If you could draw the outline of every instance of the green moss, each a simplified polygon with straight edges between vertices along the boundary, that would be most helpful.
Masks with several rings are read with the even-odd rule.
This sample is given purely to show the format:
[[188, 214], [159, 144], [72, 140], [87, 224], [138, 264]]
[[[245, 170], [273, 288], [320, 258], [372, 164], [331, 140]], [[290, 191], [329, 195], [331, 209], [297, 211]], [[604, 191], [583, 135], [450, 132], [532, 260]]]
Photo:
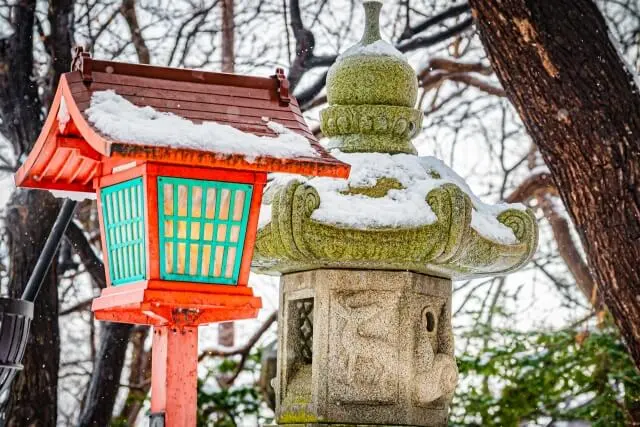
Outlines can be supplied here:
[[[482, 237], [470, 225], [473, 206], [468, 196], [458, 187], [449, 183], [424, 195], [437, 219], [435, 223], [417, 227], [391, 228], [354, 228], [317, 222], [311, 219], [312, 212], [320, 206], [320, 197], [313, 187], [294, 181], [273, 196], [271, 223], [258, 232], [252, 268], [262, 273], [283, 273], [325, 268], [404, 270], [456, 279], [462, 279], [511, 272], [526, 263], [537, 247], [537, 227], [533, 213], [507, 209], [497, 219], [513, 230], [518, 242], [512, 245], [504, 245]], [[374, 55], [370, 53], [345, 57], [330, 69], [327, 81], [327, 95], [330, 106], [321, 112], [321, 129], [330, 139], [328, 147], [351, 153], [398, 153], [417, 154], [411, 140], [421, 128], [423, 113], [414, 107], [417, 95], [417, 79], [414, 70], [400, 58], [386, 55]], [[345, 193], [381, 198], [391, 189], [403, 188], [398, 181], [390, 177], [380, 177], [375, 187], [350, 187]], [[378, 26], [379, 2], [365, 2], [367, 24], [360, 46], [368, 45], [380, 39]], [[436, 171], [424, 173], [433, 178], [440, 178]]]
[[463, 279], [513, 271], [527, 262], [535, 250], [537, 243], [537, 227], [534, 215], [529, 211], [507, 210], [498, 217], [499, 221], [513, 229], [519, 243], [511, 245], [497, 243], [481, 236], [470, 225], [473, 206], [468, 196], [452, 183], [430, 191], [425, 199], [438, 218], [435, 223], [418, 227], [398, 228], [354, 229], [317, 222], [311, 219], [311, 213], [320, 206], [320, 197], [315, 189], [299, 182], [293, 182], [279, 192], [272, 208], [272, 222], [258, 232], [253, 263], [254, 270], [265, 273], [284, 273], [324, 268], [340, 268], [398, 270], [407, 270], [456, 279]]
[[298, 412], [291, 412], [285, 412], [280, 415], [277, 420], [279, 424], [294, 424], [314, 423], [320, 420], [313, 414], [302, 411]]
[[[417, 99], [418, 82], [415, 72], [411, 66], [404, 60], [395, 56], [383, 55], [356, 54], [341, 59], [330, 68], [327, 78], [327, 97], [330, 105], [373, 105], [377, 104], [414, 107]], [[364, 2], [366, 20], [364, 33], [358, 45], [366, 46], [380, 41], [379, 20], [381, 4], [376, 2]]]
[[414, 70], [408, 63], [398, 58], [389, 56], [355, 55], [344, 58], [330, 69], [327, 79], [327, 98], [329, 103], [333, 105], [350, 105], [379, 104], [410, 107], [414, 107], [417, 99], [418, 81]]
[[331, 148], [338, 148], [344, 152], [381, 152], [417, 154], [410, 141], [422, 126], [422, 113], [418, 110], [405, 107], [382, 105], [335, 105], [327, 108], [321, 112], [321, 128], [325, 136], [332, 137]]
[[333, 138], [331, 141], [331, 148], [336, 148], [345, 153], [380, 153], [399, 154], [397, 153], [413, 154], [417, 153], [413, 145], [407, 141], [385, 135], [368, 135], [352, 134]]
[[352, 187], [350, 186], [348, 190], [342, 192], [342, 194], [352, 194], [365, 195], [372, 198], [380, 198], [386, 196], [388, 192], [392, 189], [400, 190], [405, 188], [397, 179], [384, 177], [377, 180], [376, 185], [369, 187]]

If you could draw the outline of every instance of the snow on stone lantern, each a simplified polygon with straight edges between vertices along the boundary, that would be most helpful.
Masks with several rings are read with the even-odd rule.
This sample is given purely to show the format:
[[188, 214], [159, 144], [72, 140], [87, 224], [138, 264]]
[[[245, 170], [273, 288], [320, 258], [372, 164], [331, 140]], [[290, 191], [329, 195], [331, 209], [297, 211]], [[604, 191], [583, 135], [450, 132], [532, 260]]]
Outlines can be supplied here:
[[321, 112], [321, 127], [332, 155], [351, 166], [349, 180], [282, 176], [273, 180], [265, 191], [263, 213], [271, 215], [261, 221], [253, 263], [254, 270], [282, 275], [280, 292], [278, 366], [275, 384], [277, 425], [445, 425], [457, 378], [451, 322], [451, 281], [509, 273], [525, 265], [537, 248], [537, 227], [534, 215], [522, 205], [487, 205], [471, 193], [465, 182], [442, 162], [432, 157], [419, 157], [410, 141], [421, 128], [422, 112], [416, 109], [417, 76], [402, 54], [380, 38], [378, 19], [381, 3], [364, 1], [367, 23], [362, 41], [342, 54], [329, 71], [327, 82], [328, 108]]
[[268, 172], [287, 172], [314, 176], [347, 177], [350, 166], [331, 157], [320, 147], [304, 122], [296, 100], [288, 95], [288, 83], [281, 69], [271, 79], [94, 60], [79, 49], [74, 60], [73, 71], [62, 76], [43, 131], [16, 178], [16, 185], [61, 192], [68, 197], [75, 193], [96, 195], [108, 286], [92, 304], [96, 319], [154, 326], [151, 411], [154, 422], [164, 421], [171, 426], [195, 425], [196, 407], [197, 325], [255, 317], [262, 303], [247, 285], [258, 221], [259, 209]]

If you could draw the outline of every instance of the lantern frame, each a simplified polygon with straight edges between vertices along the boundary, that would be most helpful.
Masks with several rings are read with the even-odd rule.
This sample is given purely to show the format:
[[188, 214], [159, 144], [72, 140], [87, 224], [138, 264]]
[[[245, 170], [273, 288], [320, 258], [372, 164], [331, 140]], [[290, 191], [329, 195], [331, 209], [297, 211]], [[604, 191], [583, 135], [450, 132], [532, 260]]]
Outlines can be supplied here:
[[[156, 325], [194, 325], [256, 317], [261, 302], [247, 285], [257, 228], [259, 209], [267, 173], [276, 172], [343, 178], [348, 176], [350, 167], [332, 156], [322, 147], [306, 124], [296, 100], [289, 95], [288, 83], [281, 68], [268, 78], [96, 60], [80, 49], [76, 53], [71, 72], [62, 74], [43, 129], [31, 152], [15, 176], [16, 186], [97, 195], [107, 282], [107, 286], [92, 305], [97, 320]], [[160, 249], [157, 180], [159, 176], [252, 185], [251, 199], [237, 280], [219, 280], [214, 285], [199, 281], [165, 280], [175, 278], [163, 276], [159, 262], [162, 254]], [[169, 141], [152, 142], [119, 140], [110, 137], [91, 121], [88, 114], [95, 92], [111, 90], [137, 107], [149, 107], [190, 120], [195, 124], [208, 121], [230, 126], [242, 132], [262, 137], [256, 144], [271, 145], [270, 137], [277, 137], [282, 128], [306, 138], [314, 155], [288, 156], [262, 149], [257, 156], [231, 152], [217, 152], [213, 134], [211, 147], [191, 148]], [[122, 276], [109, 258], [113, 244], [108, 243], [102, 201], [110, 187], [133, 179], [142, 179], [144, 213], [144, 252], [139, 243], [137, 261], [122, 268], [136, 273]], [[123, 126], [128, 117], [122, 115]]]
[[[102, 193], [110, 187], [137, 179], [142, 179], [144, 220], [144, 252], [145, 277], [134, 282], [119, 284], [113, 284], [112, 262], [104, 263], [109, 287], [103, 290], [101, 297], [95, 299], [92, 307], [98, 319], [130, 323], [163, 324], [173, 318], [175, 309], [191, 310], [191, 314], [197, 314], [190, 323], [205, 323], [254, 317], [261, 306], [259, 299], [253, 296], [251, 289], [247, 287], [263, 189], [266, 182], [266, 173], [194, 167], [186, 167], [147, 162], [138, 165], [132, 165], [127, 169], [97, 179], [98, 207], [103, 253], [108, 254]], [[191, 179], [249, 185], [252, 189], [237, 283], [204, 283], [163, 279], [161, 264], [160, 207], [158, 180], [165, 177], [183, 179]]]

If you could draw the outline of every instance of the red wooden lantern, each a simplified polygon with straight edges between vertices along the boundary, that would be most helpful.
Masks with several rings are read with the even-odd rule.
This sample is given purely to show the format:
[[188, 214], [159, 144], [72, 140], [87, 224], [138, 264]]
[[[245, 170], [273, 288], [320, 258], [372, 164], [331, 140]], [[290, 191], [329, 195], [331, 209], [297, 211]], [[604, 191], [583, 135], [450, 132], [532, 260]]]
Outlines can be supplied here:
[[306, 125], [295, 99], [288, 94], [288, 83], [280, 69], [270, 79], [95, 60], [79, 50], [74, 61], [73, 71], [62, 76], [42, 133], [16, 177], [17, 186], [97, 194], [98, 207], [108, 286], [93, 303], [94, 316], [101, 320], [154, 325], [152, 413], [165, 414], [167, 425], [195, 425], [195, 404], [198, 324], [256, 317], [261, 302], [247, 285], [263, 188], [268, 171], [347, 178], [350, 167], [329, 156], [319, 145]]

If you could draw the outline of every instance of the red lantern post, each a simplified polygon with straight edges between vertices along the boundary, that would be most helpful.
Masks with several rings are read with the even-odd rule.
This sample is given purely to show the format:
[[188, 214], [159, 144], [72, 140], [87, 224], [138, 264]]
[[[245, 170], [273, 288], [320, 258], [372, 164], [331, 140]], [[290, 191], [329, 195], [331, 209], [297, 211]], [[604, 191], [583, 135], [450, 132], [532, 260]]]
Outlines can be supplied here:
[[15, 179], [18, 186], [96, 195], [108, 285], [91, 307], [99, 320], [153, 325], [152, 398], [152, 417], [163, 419], [168, 426], [196, 425], [196, 401], [198, 325], [255, 317], [262, 303], [247, 286], [264, 184], [268, 171], [346, 178], [350, 167], [333, 158], [321, 148], [303, 120], [297, 101], [288, 94], [288, 83], [280, 69], [270, 79], [95, 60], [79, 50], [74, 61], [73, 71], [62, 76], [42, 133]]

